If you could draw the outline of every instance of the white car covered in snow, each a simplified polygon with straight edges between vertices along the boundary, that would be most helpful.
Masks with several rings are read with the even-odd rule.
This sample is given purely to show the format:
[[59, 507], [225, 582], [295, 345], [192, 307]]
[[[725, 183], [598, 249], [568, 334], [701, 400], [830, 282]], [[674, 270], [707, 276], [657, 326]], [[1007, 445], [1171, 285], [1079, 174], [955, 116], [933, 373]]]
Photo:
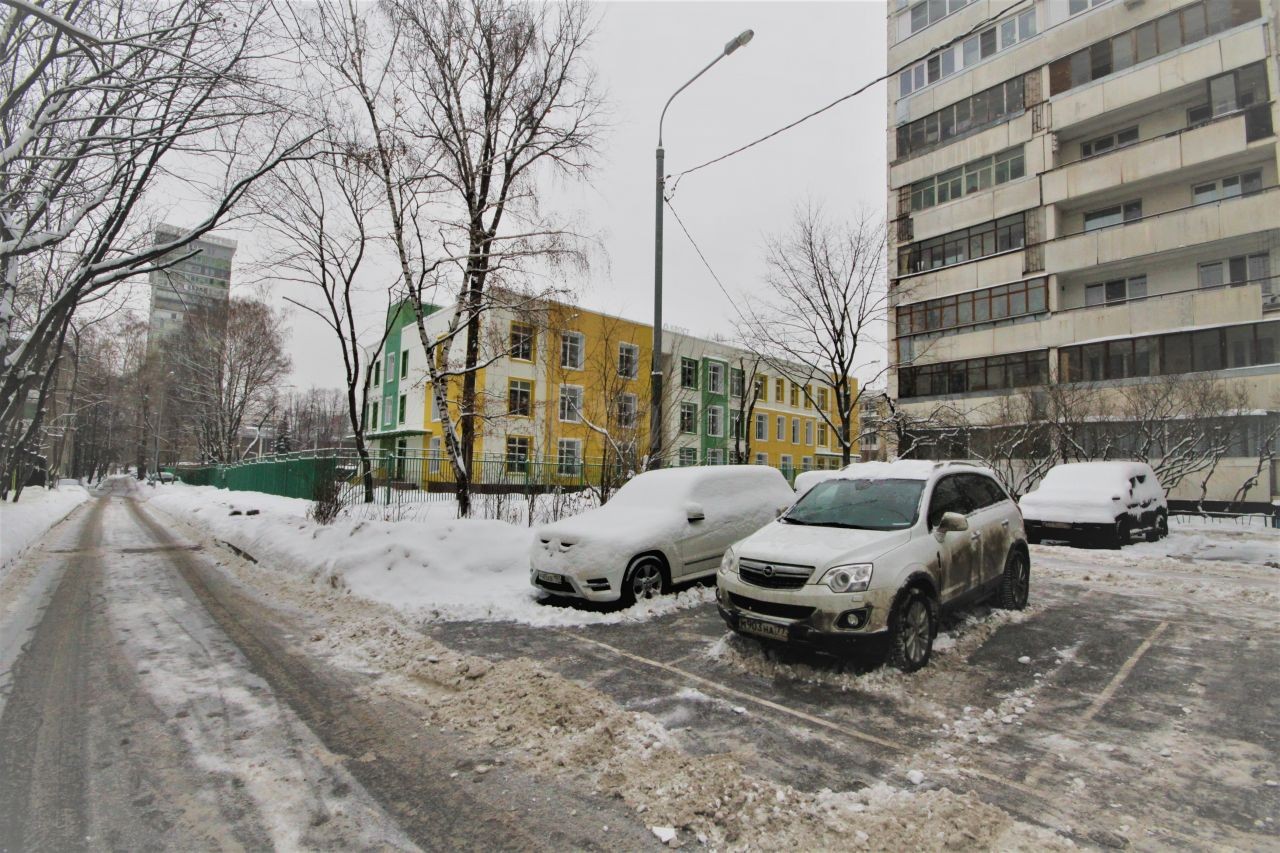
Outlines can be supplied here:
[[1130, 543], [1135, 534], [1143, 533], [1148, 541], [1154, 541], [1168, 534], [1168, 511], [1164, 490], [1148, 464], [1129, 461], [1110, 461], [1062, 464], [1051, 469], [1037, 489], [1023, 496], [1019, 502], [1029, 541], [1034, 544], [1044, 539], [1083, 540], [1119, 547]]
[[602, 507], [539, 528], [531, 552], [531, 583], [540, 589], [556, 594], [603, 602], [653, 597], [670, 589], [672, 585], [714, 575], [727, 547], [769, 523], [792, 503], [795, 494], [779, 471], [769, 466], [734, 465], [672, 468], [645, 472], [630, 480]]

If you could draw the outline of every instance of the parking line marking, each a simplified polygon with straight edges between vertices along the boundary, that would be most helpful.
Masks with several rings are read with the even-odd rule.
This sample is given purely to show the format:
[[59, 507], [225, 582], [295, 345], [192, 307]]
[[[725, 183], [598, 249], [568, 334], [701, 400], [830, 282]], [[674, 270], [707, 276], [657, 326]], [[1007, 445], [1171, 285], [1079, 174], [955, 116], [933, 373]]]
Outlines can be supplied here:
[[1138, 662], [1152, 646], [1154, 642], [1169, 626], [1168, 621], [1162, 621], [1143, 641], [1124, 663], [1082, 716], [1081, 721], [1086, 723], [1092, 720], [1112, 697], [1130, 674]]
[[579, 634], [561, 631], [575, 639], [607, 650], [626, 659], [668, 672], [720, 692], [805, 721], [824, 728], [898, 752], [909, 751], [907, 746], [880, 737], [849, 729], [816, 716], [753, 695], [689, 672], [672, 665], [640, 656], [605, 643]]

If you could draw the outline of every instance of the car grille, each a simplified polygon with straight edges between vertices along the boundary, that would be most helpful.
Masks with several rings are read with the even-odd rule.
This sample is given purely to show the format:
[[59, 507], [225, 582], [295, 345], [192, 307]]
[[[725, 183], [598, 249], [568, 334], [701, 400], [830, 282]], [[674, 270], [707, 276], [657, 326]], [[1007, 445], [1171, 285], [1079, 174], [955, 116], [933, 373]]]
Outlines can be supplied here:
[[555, 582], [548, 581], [538, 577], [536, 580], [537, 585], [545, 589], [553, 591], [573, 593], [575, 591], [572, 585], [567, 581]]
[[730, 592], [729, 596], [731, 601], [736, 607], [762, 615], [799, 621], [806, 619], [813, 614], [815, 608], [810, 607], [761, 601]]
[[738, 569], [740, 578], [746, 583], [756, 586], [773, 589], [798, 589], [804, 586], [814, 571], [814, 567], [772, 563], [749, 560], [740, 560]]

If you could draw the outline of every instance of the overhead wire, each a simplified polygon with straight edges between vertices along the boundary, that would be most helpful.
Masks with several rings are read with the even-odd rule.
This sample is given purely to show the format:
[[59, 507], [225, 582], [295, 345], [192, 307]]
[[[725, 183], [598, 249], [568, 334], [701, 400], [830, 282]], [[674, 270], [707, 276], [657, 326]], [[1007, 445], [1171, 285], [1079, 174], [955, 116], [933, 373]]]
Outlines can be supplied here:
[[1035, 0], [1015, 0], [1004, 8], [976, 23], [972, 27], [940, 46], [932, 49], [928, 53], [914, 58], [838, 98], [830, 103], [755, 140], [698, 165], [682, 171], [676, 176], [669, 193], [668, 198], [674, 195], [683, 177], [720, 162], [750, 149], [806, 122], [863, 93], [874, 85], [889, 79], [940, 51], [956, 45], [993, 22], [1000, 19], [1020, 6], [1032, 4]]

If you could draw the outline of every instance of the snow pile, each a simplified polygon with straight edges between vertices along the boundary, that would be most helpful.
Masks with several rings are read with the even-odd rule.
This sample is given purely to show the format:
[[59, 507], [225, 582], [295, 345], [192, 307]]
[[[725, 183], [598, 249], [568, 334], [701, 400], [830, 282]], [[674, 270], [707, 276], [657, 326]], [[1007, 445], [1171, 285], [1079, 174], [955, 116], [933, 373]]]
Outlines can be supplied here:
[[18, 503], [0, 502], [0, 576], [29, 547], [89, 497], [87, 490], [75, 481], [63, 480], [56, 488], [28, 487], [23, 490]]
[[150, 498], [150, 506], [205, 528], [214, 536], [268, 566], [432, 620], [499, 620], [549, 626], [563, 626], [644, 620], [711, 601], [714, 591], [699, 587], [649, 601], [623, 611], [605, 613], [539, 604], [540, 594], [529, 583], [529, 554], [534, 532], [504, 522], [454, 518], [449, 504], [418, 512], [414, 520], [382, 521], [344, 517], [325, 527], [306, 519], [309, 501], [250, 492], [235, 492], [180, 484], [164, 488]]

